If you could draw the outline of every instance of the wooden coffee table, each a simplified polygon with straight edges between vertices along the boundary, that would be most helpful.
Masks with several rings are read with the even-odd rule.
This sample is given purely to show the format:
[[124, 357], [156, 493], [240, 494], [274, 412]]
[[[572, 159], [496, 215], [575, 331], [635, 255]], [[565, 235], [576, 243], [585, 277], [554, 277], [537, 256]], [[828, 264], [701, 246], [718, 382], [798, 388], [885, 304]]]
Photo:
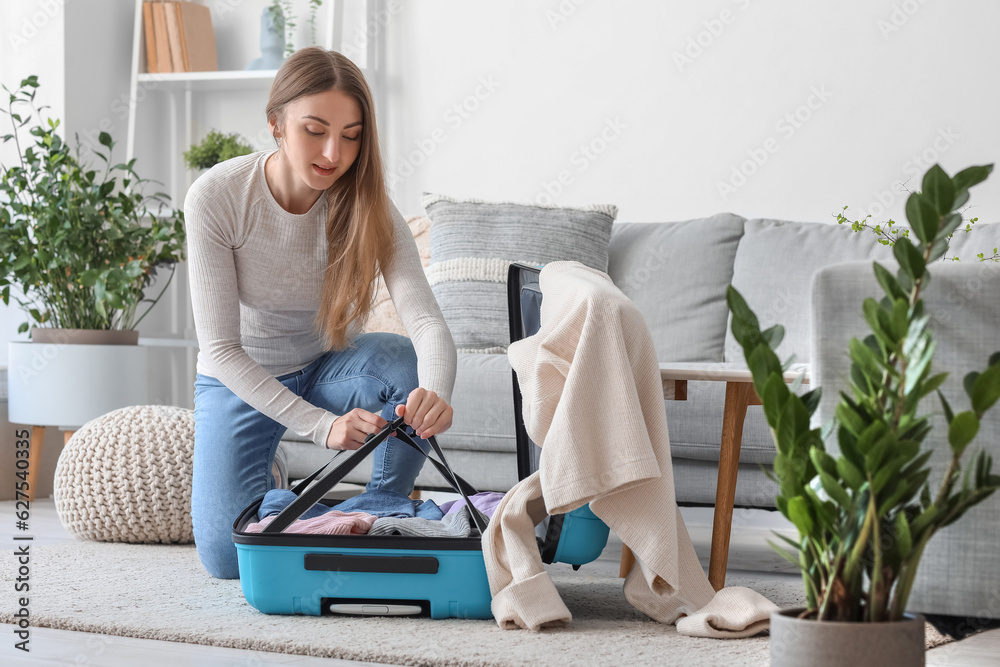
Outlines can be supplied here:
[[[717, 591], [725, 586], [732, 518], [744, 421], [748, 406], [762, 404], [753, 386], [751, 373], [745, 366], [722, 363], [660, 363], [660, 372], [665, 400], [687, 400], [687, 381], [726, 382], [726, 389], [721, 438], [716, 500], [714, 511], [709, 571], [709, 581]], [[798, 364], [789, 368], [784, 374], [785, 381], [791, 383], [805, 372], [804, 383], [808, 383], [808, 364]], [[625, 578], [634, 565], [634, 557], [628, 547], [623, 545], [620, 576]]]

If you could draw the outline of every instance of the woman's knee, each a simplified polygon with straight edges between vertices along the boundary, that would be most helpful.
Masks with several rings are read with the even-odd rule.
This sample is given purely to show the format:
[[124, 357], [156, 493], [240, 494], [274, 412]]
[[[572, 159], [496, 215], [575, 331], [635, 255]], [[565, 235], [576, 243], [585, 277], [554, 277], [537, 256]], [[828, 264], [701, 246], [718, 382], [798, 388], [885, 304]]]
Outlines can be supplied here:
[[216, 520], [200, 526], [198, 521], [194, 521], [193, 530], [196, 550], [203, 565], [212, 577], [220, 579], [234, 579], [239, 578], [238, 560], [236, 547], [232, 540], [232, 521], [227, 524], [223, 521]]
[[234, 546], [230, 541], [230, 546], [234, 547], [232, 552], [219, 548], [198, 548], [199, 557], [206, 570], [213, 578], [222, 579], [239, 579], [238, 557]]
[[215, 578], [234, 579], [239, 577], [237, 550], [232, 540], [233, 524], [245, 508], [272, 488], [272, 470], [266, 450], [261, 457], [236, 457], [235, 453], [240, 447], [214, 448], [196, 438], [192, 484], [191, 511], [193, 534], [198, 555], [205, 569]]
[[396, 334], [386, 333], [380, 335], [378, 364], [380, 368], [380, 372], [395, 390], [407, 394], [418, 386], [417, 361], [417, 356], [411, 340], [407, 337]]
[[370, 361], [381, 367], [386, 367], [394, 365], [408, 365], [416, 362], [416, 354], [412, 342], [408, 337], [397, 334], [384, 332], [375, 332], [367, 334], [371, 357]]

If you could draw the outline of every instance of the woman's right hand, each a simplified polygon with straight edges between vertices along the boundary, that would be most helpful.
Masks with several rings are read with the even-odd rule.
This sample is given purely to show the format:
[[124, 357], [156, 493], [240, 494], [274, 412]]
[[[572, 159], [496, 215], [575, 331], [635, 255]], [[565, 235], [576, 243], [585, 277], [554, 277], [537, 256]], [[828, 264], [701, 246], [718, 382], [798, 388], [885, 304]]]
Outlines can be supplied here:
[[[367, 436], [373, 433], [378, 433], [388, 422], [379, 415], [360, 408], [356, 408], [351, 411], [337, 418], [332, 426], [326, 442], [326, 447], [330, 449], [343, 450], [356, 450], [363, 445]], [[389, 434], [394, 436], [395, 432]]]

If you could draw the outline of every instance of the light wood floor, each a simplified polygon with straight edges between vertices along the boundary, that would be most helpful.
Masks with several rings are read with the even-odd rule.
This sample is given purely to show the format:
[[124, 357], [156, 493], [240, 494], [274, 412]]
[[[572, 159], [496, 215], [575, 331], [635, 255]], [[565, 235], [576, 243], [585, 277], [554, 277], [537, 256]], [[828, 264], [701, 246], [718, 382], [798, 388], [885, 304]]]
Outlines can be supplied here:
[[[82, 665], [106, 667], [182, 667], [262, 667], [266, 665], [305, 667], [343, 667], [374, 664], [367, 663], [114, 636], [33, 627], [31, 638], [32, 652], [28, 655], [14, 649], [13, 626], [0, 624], [0, 664], [5, 666]], [[787, 531], [793, 537], [795, 532], [779, 513], [737, 509], [734, 514], [729, 571], [753, 571], [759, 576], [786, 579], [800, 576], [792, 567], [771, 551], [766, 542], [773, 530]], [[997, 665], [1000, 652], [1000, 629], [980, 634], [960, 642], [941, 646], [926, 653], [928, 667]], [[31, 525], [35, 546], [74, 540], [61, 525], [51, 497], [34, 502], [31, 509]], [[706, 569], [711, 539], [712, 508], [682, 508], [682, 513], [696, 549]], [[599, 560], [583, 567], [604, 573], [617, 574], [622, 542], [613, 534]], [[6, 545], [13, 545], [14, 505], [12, 501], [0, 502], [0, 537]], [[425, 493], [424, 497], [440, 502], [455, 497], [450, 494]]]

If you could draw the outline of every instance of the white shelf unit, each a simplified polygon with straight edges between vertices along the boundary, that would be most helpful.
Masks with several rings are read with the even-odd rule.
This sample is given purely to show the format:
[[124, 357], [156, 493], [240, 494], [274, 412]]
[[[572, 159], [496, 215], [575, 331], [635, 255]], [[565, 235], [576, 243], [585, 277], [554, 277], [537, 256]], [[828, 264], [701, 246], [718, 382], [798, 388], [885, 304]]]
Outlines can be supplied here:
[[214, 91], [243, 90], [260, 88], [267, 91], [278, 70], [254, 70], [252, 71], [228, 71], [173, 73], [139, 73], [137, 77], [138, 84], [154, 84], [165, 89], [180, 91], [193, 91], [197, 92]]
[[[135, 0], [135, 7], [126, 149], [126, 162], [134, 158], [139, 96], [164, 95], [168, 111], [168, 157], [162, 158], [169, 162], [165, 189], [174, 207], [181, 208], [188, 188], [193, 181], [193, 174], [182, 161], [183, 152], [199, 138], [194, 136], [193, 113], [203, 96], [229, 92], [259, 93], [262, 108], [277, 70], [243, 70], [178, 73], [147, 73], [142, 10], [143, 0]], [[174, 397], [174, 404], [183, 405], [189, 400], [188, 393], [195, 377], [197, 344], [189, 300], [186, 264], [181, 264], [165, 297], [169, 296], [172, 304], [170, 331], [149, 340], [158, 345], [179, 348], [185, 352], [184, 369], [175, 368], [175, 390], [183, 394]], [[384, 82], [385, 43], [377, 31], [368, 35], [365, 55], [367, 67], [362, 70], [371, 87], [377, 108], [384, 114]], [[326, 11], [324, 49], [341, 51], [345, 32], [344, 11], [345, 0], [325, 0]], [[366, 26], [377, 25], [378, 12], [383, 9], [384, 0], [355, 0], [361, 2]], [[211, 6], [207, 0], [198, 3]]]
[[[195, 94], [235, 91], [258, 91], [265, 100], [277, 70], [243, 70], [178, 73], [147, 73], [142, 11], [143, 0], [135, 0], [135, 9], [126, 151], [126, 162], [134, 157], [138, 96], [140, 89], [144, 92], [159, 92], [166, 95], [168, 107], [170, 159], [168, 193], [173, 201], [180, 201], [190, 183], [190, 172], [183, 168], [181, 153], [195, 141], [192, 130], [192, 110], [196, 103]], [[384, 110], [384, 87], [383, 83], [384, 39], [380, 38], [380, 31], [376, 31], [366, 39], [366, 67], [362, 69], [373, 91], [377, 108]], [[326, 0], [330, 10], [326, 12], [324, 49], [342, 50], [344, 28], [344, 0]], [[377, 25], [379, 11], [383, 4], [383, 0], [362, 0], [366, 26]]]

